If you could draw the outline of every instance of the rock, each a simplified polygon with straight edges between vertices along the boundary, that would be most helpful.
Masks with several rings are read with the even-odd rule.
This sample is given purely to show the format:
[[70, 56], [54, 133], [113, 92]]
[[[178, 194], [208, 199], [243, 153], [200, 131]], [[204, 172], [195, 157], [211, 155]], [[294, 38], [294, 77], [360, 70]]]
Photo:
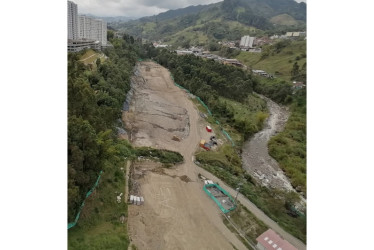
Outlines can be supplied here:
[[173, 135], [172, 140], [176, 141], [180, 141], [180, 138], [175, 135]]

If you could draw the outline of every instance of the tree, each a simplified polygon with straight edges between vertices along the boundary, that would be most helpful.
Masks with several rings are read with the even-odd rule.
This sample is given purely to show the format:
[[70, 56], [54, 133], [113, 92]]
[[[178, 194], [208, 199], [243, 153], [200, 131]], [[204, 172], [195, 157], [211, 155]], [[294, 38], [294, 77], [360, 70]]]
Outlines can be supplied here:
[[295, 62], [291, 71], [291, 75], [293, 79], [297, 77], [299, 74], [299, 66], [297, 62]]
[[114, 31], [110, 30], [107, 30], [107, 40], [109, 41], [114, 38]]

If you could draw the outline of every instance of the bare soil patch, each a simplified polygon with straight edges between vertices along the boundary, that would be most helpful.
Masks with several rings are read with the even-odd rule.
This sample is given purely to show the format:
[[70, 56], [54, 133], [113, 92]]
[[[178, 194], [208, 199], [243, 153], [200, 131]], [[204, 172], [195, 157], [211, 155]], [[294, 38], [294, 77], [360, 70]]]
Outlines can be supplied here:
[[[201, 139], [208, 140], [210, 135], [205, 129], [206, 124], [200, 117], [198, 111], [190, 100], [188, 94], [174, 85], [169, 73], [166, 69], [153, 62], [142, 62], [137, 65], [136, 73], [133, 79], [133, 96], [128, 109], [123, 116], [130, 139], [135, 146], [148, 146], [176, 151], [181, 153], [184, 158], [184, 163], [172, 168], [167, 169], [142, 161], [133, 166], [133, 176], [130, 182], [137, 193], [144, 197], [145, 201], [143, 206], [129, 205], [129, 234], [132, 241], [139, 249], [233, 249], [233, 245], [238, 249], [246, 249], [242, 242], [224, 225], [219, 210], [214, 202], [202, 190], [203, 183], [197, 179], [198, 171], [192, 160], [192, 156], [197, 149]], [[179, 141], [174, 138], [178, 137]]]

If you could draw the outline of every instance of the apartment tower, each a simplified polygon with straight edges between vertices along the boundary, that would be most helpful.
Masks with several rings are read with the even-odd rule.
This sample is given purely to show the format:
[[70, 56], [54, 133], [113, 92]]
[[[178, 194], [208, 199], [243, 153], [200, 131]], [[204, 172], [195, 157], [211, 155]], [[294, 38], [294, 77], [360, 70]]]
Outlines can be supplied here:
[[104, 20], [96, 19], [83, 15], [79, 15], [78, 18], [78, 36], [81, 40], [83, 38], [98, 41], [100, 41], [103, 46], [107, 46], [107, 24]]
[[68, 39], [72, 39], [74, 40], [78, 39], [78, 6], [74, 2], [68, 1], [67, 9], [68, 13]]

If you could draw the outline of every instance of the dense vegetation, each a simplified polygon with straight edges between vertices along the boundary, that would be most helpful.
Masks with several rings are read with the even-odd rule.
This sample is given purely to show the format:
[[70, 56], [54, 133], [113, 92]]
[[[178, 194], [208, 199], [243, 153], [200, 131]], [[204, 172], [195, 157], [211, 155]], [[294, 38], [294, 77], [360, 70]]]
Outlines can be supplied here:
[[162, 163], [169, 164], [171, 164], [182, 163], [184, 159], [182, 155], [178, 152], [176, 152], [168, 150], [162, 149], [164, 150], [149, 148], [151, 147], [138, 147], [140, 148], [136, 148], [136, 153], [135, 151], [136, 156], [140, 157], [144, 157], [148, 158], [153, 159]]
[[222, 97], [244, 103], [248, 100], [248, 96], [253, 92], [253, 82], [251, 74], [239, 68], [225, 65], [218, 63], [213, 60], [206, 60], [193, 55], [179, 56], [166, 50], [149, 50], [149, 52], [156, 61], [170, 70], [173, 75], [176, 82], [201, 98], [206, 103], [213, 113], [216, 119], [229, 124], [247, 138], [256, 132], [261, 128], [264, 117], [261, 112], [267, 109], [263, 106], [258, 110], [259, 114], [254, 116], [241, 117], [235, 116], [235, 109], [228, 101], [218, 97]]
[[295, 96], [295, 100], [291, 107], [292, 112], [286, 125], [284, 131], [271, 138], [268, 145], [269, 147], [269, 154], [275, 159], [276, 159], [290, 180], [292, 184], [297, 191], [302, 191], [306, 197], [306, 95], [305, 89], [297, 92]]
[[[268, 229], [268, 227], [244, 206], [237, 201], [237, 206], [235, 210], [231, 211], [228, 215], [230, 216], [230, 220], [234, 223], [235, 227], [240, 229], [242, 235], [244, 235], [246, 239], [254, 245], [256, 245], [256, 238]], [[223, 219], [225, 224], [234, 234], [236, 234], [239, 239], [241, 239], [241, 237], [236, 230], [227, 219]], [[246, 245], [248, 249], [252, 249], [248, 244], [248, 243], [243, 240], [241, 241]]]
[[91, 68], [78, 61], [82, 53], [69, 53], [68, 56], [68, 220], [73, 221], [77, 212], [79, 207], [86, 193], [97, 179], [99, 171], [105, 169], [105, 165], [116, 165], [121, 164], [122, 156], [127, 156], [130, 154], [128, 145], [118, 141], [114, 132], [115, 121], [119, 118], [122, 104], [125, 99], [125, 94], [130, 88], [129, 77], [136, 59], [136, 52], [132, 45], [119, 38], [115, 43], [115, 48], [106, 52], [110, 59], [102, 63], [98, 59], [96, 72], [89, 69]]
[[82, 250], [91, 249], [127, 249], [130, 242], [127, 231], [127, 227], [122, 224], [119, 218], [128, 216], [127, 203], [123, 201], [118, 204], [115, 197], [125, 190], [125, 185], [127, 185], [124, 176], [125, 163], [124, 162], [117, 166], [108, 162], [105, 166], [105, 170], [101, 176], [100, 182], [92, 195], [86, 200], [84, 208], [80, 216], [79, 223], [74, 227], [68, 230], [68, 249]]
[[[306, 240], [306, 216], [297, 214], [297, 213], [294, 209], [294, 205], [299, 199], [295, 192], [291, 192], [287, 193], [279, 190], [258, 186], [254, 180], [242, 169], [240, 159], [235, 152], [225, 148], [220, 152], [201, 152], [196, 155], [196, 159], [200, 164], [200, 166], [207, 170], [222, 180], [231, 187], [236, 188], [238, 187], [238, 183], [242, 183], [240, 193], [247, 197], [250, 200], [266, 214], [290, 233], [305, 242]], [[305, 214], [307, 212], [301, 211]]]
[[[301, 30], [305, 30], [306, 14], [306, 3], [297, 3], [291, 0], [225, 0], [222, 2], [216, 3], [208, 5], [190, 6], [186, 8], [175, 10], [171, 10], [152, 17], [144, 17], [138, 20], [121, 23], [112, 23], [111, 26], [116, 29], [121, 30], [134, 36], [145, 38], [151, 40], [163, 40], [171, 44], [186, 47], [189, 45], [205, 45], [209, 42], [222, 39], [227, 40], [239, 40], [242, 35], [261, 35], [266, 33], [270, 34]], [[270, 22], [271, 18], [278, 16], [285, 13], [288, 17], [287, 22], [281, 21], [285, 18], [282, 16], [272, 20], [275, 25]], [[289, 19], [295, 21], [290, 23]]]
[[290, 108], [291, 114], [287, 122], [284, 130], [271, 138], [268, 145], [269, 147], [269, 153], [279, 164], [289, 179], [294, 188], [298, 191], [302, 191], [305, 197], [306, 195], [306, 92], [305, 88], [297, 91], [292, 88], [291, 85], [281, 80], [273, 79], [275, 80], [259, 77], [255, 79], [254, 87], [255, 91], [264, 95], [281, 104], [290, 104]]

